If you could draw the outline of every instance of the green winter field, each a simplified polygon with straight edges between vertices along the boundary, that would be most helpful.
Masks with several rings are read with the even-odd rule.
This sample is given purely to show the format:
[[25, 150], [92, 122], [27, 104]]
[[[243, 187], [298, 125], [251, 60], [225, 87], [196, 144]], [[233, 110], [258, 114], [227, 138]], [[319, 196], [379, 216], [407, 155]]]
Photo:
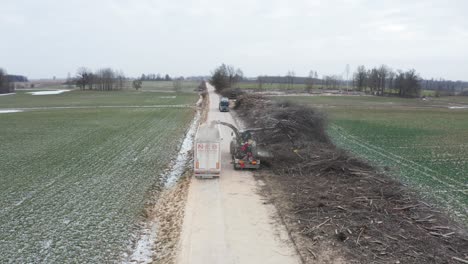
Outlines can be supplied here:
[[[262, 84], [261, 89], [259, 83], [255, 82], [239, 82], [234, 86], [242, 89], [251, 90], [261, 92], [278, 91], [300, 93], [305, 93], [307, 86], [306, 84], [295, 83], [291, 85], [286, 83], [272, 83], [266, 82]], [[322, 89], [327, 89], [326, 85], [318, 84], [314, 84], [311, 92], [316, 93], [322, 91]], [[344, 92], [348, 91], [352, 92], [355, 91], [352, 86], [348, 87], [347, 88], [345, 84], [334, 88], [336, 90], [340, 90]], [[436, 91], [431, 90], [421, 90], [421, 96], [434, 96]], [[389, 93], [397, 94], [397, 91], [393, 90], [387, 90], [388, 94]], [[371, 92], [368, 89], [367, 92]]]
[[[49, 107], [87, 107], [110, 106], [145, 106], [168, 105], [176, 105], [193, 104], [197, 94], [193, 92], [168, 93], [164, 92], [149, 92], [129, 90], [117, 91], [110, 92], [106, 91], [86, 91], [74, 90], [55, 95], [31, 95], [30, 93], [35, 91], [26, 90], [28, 91], [18, 90], [15, 95], [0, 96], [0, 109], [11, 108]], [[37, 91], [44, 91], [43, 88]]]
[[[174, 157], [195, 114], [194, 106], [199, 96], [194, 93], [172, 93], [169, 98], [167, 93], [147, 92], [111, 92], [72, 91], [58, 95], [33, 96], [25, 92], [0, 97], [0, 263], [117, 263], [135, 238], [145, 204], [150, 196], [163, 185], [165, 180], [163, 172]], [[12, 109], [23, 109], [25, 112], [1, 113]]]
[[328, 114], [330, 120], [329, 127], [329, 133], [337, 145], [352, 152], [376, 165], [411, 186], [421, 191], [422, 195], [434, 201], [444, 208], [448, 208], [456, 217], [468, 223], [468, 106], [462, 104], [468, 101], [465, 97], [454, 97], [431, 99], [426, 100], [362, 96], [358, 97], [318, 96], [308, 97], [274, 97], [278, 100], [288, 100], [317, 107]]
[[[161, 91], [172, 92], [176, 89], [174, 86], [174, 81], [143, 81], [141, 90], [146, 91]], [[181, 82], [180, 83], [180, 91], [187, 92], [193, 92], [195, 88], [197, 88], [200, 83], [199, 81], [183, 81]]]
[[[285, 83], [263, 83], [261, 88], [267, 91], [270, 90], [285, 90], [289, 87], [293, 90], [302, 91], [306, 88], [306, 84], [295, 84], [289, 85]], [[254, 82], [240, 82], [235, 85], [242, 89], [252, 89], [256, 90], [260, 88], [258, 83]], [[313, 89], [319, 89], [320, 86], [316, 85]]]

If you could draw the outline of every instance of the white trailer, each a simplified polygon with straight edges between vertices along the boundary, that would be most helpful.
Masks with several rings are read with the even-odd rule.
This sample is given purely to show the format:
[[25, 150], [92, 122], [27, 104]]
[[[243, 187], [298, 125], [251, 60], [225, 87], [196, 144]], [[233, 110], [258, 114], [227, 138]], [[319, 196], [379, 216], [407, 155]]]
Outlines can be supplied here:
[[219, 177], [221, 170], [221, 153], [220, 134], [218, 126], [208, 126], [200, 126], [198, 130], [195, 138], [194, 153], [194, 173], [196, 177]]

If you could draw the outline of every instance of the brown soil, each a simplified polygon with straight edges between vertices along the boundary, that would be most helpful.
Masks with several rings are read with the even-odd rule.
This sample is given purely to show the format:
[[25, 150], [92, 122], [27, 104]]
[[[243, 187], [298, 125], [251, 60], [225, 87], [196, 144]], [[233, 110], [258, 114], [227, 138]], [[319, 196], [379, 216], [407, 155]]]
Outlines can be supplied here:
[[266, 182], [265, 194], [275, 204], [295, 243], [305, 264], [306, 263], [468, 263], [468, 236], [466, 227], [451, 220], [444, 211], [425, 202], [415, 193], [400, 183], [381, 173], [365, 162], [334, 146], [325, 134], [326, 120], [321, 113], [314, 109], [292, 104], [274, 103], [262, 97], [249, 95], [244, 95], [238, 100], [236, 112], [248, 126], [259, 128], [267, 128], [265, 132], [259, 135], [259, 143], [276, 156], [264, 160], [270, 167], [257, 175]]
[[162, 193], [158, 202], [152, 213], [158, 223], [157, 239], [154, 250], [155, 254], [153, 263], [174, 263], [177, 252], [176, 251], [181, 231], [184, 215], [185, 202], [186, 202], [188, 186], [190, 181], [191, 170], [189, 169], [173, 188], [167, 189]]

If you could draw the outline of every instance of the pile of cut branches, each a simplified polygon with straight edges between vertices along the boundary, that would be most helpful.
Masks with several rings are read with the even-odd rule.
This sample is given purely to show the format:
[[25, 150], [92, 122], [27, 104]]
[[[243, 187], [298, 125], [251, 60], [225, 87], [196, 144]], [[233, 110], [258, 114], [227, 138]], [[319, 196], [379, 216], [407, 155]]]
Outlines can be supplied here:
[[452, 221], [445, 212], [425, 202], [416, 194], [400, 183], [378, 171], [367, 163], [336, 147], [328, 137], [326, 131], [326, 117], [316, 109], [289, 103], [274, 102], [257, 95], [246, 94], [237, 99], [236, 113], [249, 127], [266, 128], [257, 138], [259, 144], [264, 146], [273, 156], [265, 160], [274, 174], [264, 172], [260, 174], [267, 184], [270, 195], [294, 237], [300, 237], [304, 242], [298, 246], [304, 261], [321, 261], [318, 250], [325, 244], [340, 246], [352, 262], [365, 263], [468, 263], [468, 237], [465, 226]]

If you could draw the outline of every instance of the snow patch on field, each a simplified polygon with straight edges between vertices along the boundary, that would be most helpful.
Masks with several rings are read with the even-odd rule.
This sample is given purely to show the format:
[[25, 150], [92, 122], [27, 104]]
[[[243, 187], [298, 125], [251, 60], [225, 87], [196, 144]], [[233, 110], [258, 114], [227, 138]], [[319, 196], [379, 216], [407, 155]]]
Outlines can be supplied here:
[[157, 236], [157, 223], [151, 223], [150, 225], [144, 228], [140, 237], [133, 252], [126, 261], [122, 262], [125, 264], [130, 263], [143, 263], [145, 264], [153, 262], [153, 251], [152, 249]]
[[12, 113], [23, 112], [23, 110], [9, 109], [7, 110], [0, 110], [0, 114], [7, 113]]
[[449, 106], [451, 107], [447, 107], [450, 109], [468, 109], [468, 106]]
[[33, 92], [29, 92], [29, 94], [34, 95], [55, 95], [60, 94], [65, 92], [69, 92], [71, 90], [55, 90], [53, 91], [41, 91]]
[[0, 96], [4, 96], [16, 94], [14, 93], [7, 93], [5, 94], [0, 94]]
[[186, 164], [189, 157], [189, 151], [192, 150], [194, 137], [200, 116], [200, 112], [197, 113], [182, 143], [174, 165], [170, 168], [166, 180], [165, 186], [170, 187], [174, 185], [183, 173], [185, 169]]
[[174, 99], [178, 96], [161, 96], [158, 98], [167, 99]]

